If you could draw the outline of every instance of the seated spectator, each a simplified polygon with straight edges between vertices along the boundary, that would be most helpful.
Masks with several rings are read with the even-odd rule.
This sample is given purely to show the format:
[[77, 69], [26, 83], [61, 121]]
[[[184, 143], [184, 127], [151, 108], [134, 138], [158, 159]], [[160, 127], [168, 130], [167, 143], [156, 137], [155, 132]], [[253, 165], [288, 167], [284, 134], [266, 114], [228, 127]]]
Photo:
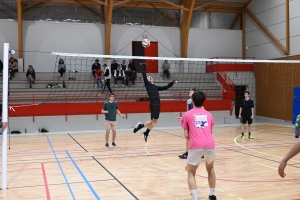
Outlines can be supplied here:
[[102, 87], [102, 85], [103, 87], [102, 82], [103, 71], [99, 68], [100, 69], [96, 69], [95, 74], [95, 79], [94, 77], [95, 84], [95, 88], [99, 87], [97, 86]]
[[66, 71], [66, 65], [64, 64], [64, 60], [62, 59], [60, 59], [58, 65], [58, 73], [60, 74], [58, 74], [61, 78], [62, 80], [63, 76], [63, 75]]
[[120, 65], [118, 65], [118, 66], [114, 73], [115, 85], [117, 88], [117, 80], [122, 80], [122, 86], [124, 87], [125, 74]]
[[134, 71], [135, 73], [136, 69], [135, 64], [131, 58], [129, 61], [128, 67], [130, 67], [132, 71]]
[[35, 75], [35, 71], [32, 65], [30, 65], [29, 64], [28, 69], [26, 73], [27, 80], [28, 80], [30, 84], [30, 88], [32, 88], [32, 83], [35, 84], [35, 79], [36, 79]]
[[10, 80], [12, 80], [12, 77], [13, 79], [15, 73], [18, 72], [18, 64], [16, 60], [12, 57], [11, 57], [9, 61], [9, 66]]
[[117, 60], [113, 60], [112, 64], [111, 65], [111, 71], [114, 75], [114, 73], [117, 69], [118, 65], [119, 64], [115, 61]]
[[95, 77], [95, 73], [97, 69], [101, 69], [101, 64], [99, 64], [99, 60], [97, 59], [96, 59], [94, 64], [92, 66], [92, 72], [94, 79]]
[[125, 73], [127, 70], [126, 61], [124, 60], [123, 59], [121, 66], [122, 69]]
[[167, 60], [165, 60], [162, 66], [162, 74], [163, 80], [165, 76], [167, 79], [170, 79], [171, 76], [170, 75], [169, 68], [170, 70], [170, 65]]
[[130, 67], [127, 68], [129, 69], [125, 72], [126, 76], [126, 88], [128, 85], [128, 81], [131, 80], [132, 81], [132, 85], [134, 88], [135, 84], [135, 80], [136, 78], [135, 71], [134, 73]]

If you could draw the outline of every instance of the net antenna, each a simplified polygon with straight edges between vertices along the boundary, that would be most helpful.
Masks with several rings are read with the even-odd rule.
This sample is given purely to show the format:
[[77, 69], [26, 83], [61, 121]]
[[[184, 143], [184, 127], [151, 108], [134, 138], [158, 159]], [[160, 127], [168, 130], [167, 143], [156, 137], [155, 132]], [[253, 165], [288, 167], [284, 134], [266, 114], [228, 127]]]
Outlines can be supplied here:
[[[9, 43], [4, 43], [3, 48], [3, 80], [2, 99], [2, 122], [8, 122], [8, 78], [9, 54]], [[2, 139], [2, 190], [7, 190], [7, 135], [8, 127], [4, 129], [3, 128]]]

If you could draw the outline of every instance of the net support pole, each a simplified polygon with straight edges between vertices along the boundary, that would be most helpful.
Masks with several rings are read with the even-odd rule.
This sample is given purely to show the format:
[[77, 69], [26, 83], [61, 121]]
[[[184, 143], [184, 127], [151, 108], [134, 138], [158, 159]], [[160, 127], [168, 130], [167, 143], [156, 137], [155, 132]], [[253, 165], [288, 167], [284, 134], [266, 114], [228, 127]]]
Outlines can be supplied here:
[[[9, 43], [4, 43], [3, 60], [3, 73], [2, 78], [3, 76], [2, 103], [2, 122], [8, 122], [8, 74], [8, 70], [9, 62], [8, 58], [9, 54]], [[8, 128], [4, 128], [6, 129], [3, 129], [2, 138], [2, 190], [7, 190], [7, 132]]]

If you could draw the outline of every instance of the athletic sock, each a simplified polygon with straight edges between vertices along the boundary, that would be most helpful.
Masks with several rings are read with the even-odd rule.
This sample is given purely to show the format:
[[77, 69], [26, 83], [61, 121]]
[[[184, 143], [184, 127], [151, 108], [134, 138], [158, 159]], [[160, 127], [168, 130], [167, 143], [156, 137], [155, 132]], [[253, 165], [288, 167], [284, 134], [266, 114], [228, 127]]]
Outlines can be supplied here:
[[[147, 129], [144, 133], [146, 134], [144, 135], [148, 135], [150, 131], [148, 128]], [[144, 125], [143, 124], [143, 126], [144, 126]]]
[[251, 132], [249, 132], [248, 134], [249, 138], [251, 136]]
[[242, 131], [241, 135], [244, 136], [244, 133]]
[[210, 188], [210, 196], [215, 195], [215, 188]]
[[191, 199], [193, 200], [197, 200], [197, 190], [190, 190]]

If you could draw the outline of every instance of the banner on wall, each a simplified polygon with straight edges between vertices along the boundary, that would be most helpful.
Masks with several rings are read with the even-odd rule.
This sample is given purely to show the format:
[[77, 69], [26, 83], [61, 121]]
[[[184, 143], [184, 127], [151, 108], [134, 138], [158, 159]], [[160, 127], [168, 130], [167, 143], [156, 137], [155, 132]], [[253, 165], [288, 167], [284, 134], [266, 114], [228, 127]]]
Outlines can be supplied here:
[[293, 106], [293, 111], [292, 122], [294, 125], [297, 117], [300, 113], [300, 87], [294, 87], [294, 91]]

